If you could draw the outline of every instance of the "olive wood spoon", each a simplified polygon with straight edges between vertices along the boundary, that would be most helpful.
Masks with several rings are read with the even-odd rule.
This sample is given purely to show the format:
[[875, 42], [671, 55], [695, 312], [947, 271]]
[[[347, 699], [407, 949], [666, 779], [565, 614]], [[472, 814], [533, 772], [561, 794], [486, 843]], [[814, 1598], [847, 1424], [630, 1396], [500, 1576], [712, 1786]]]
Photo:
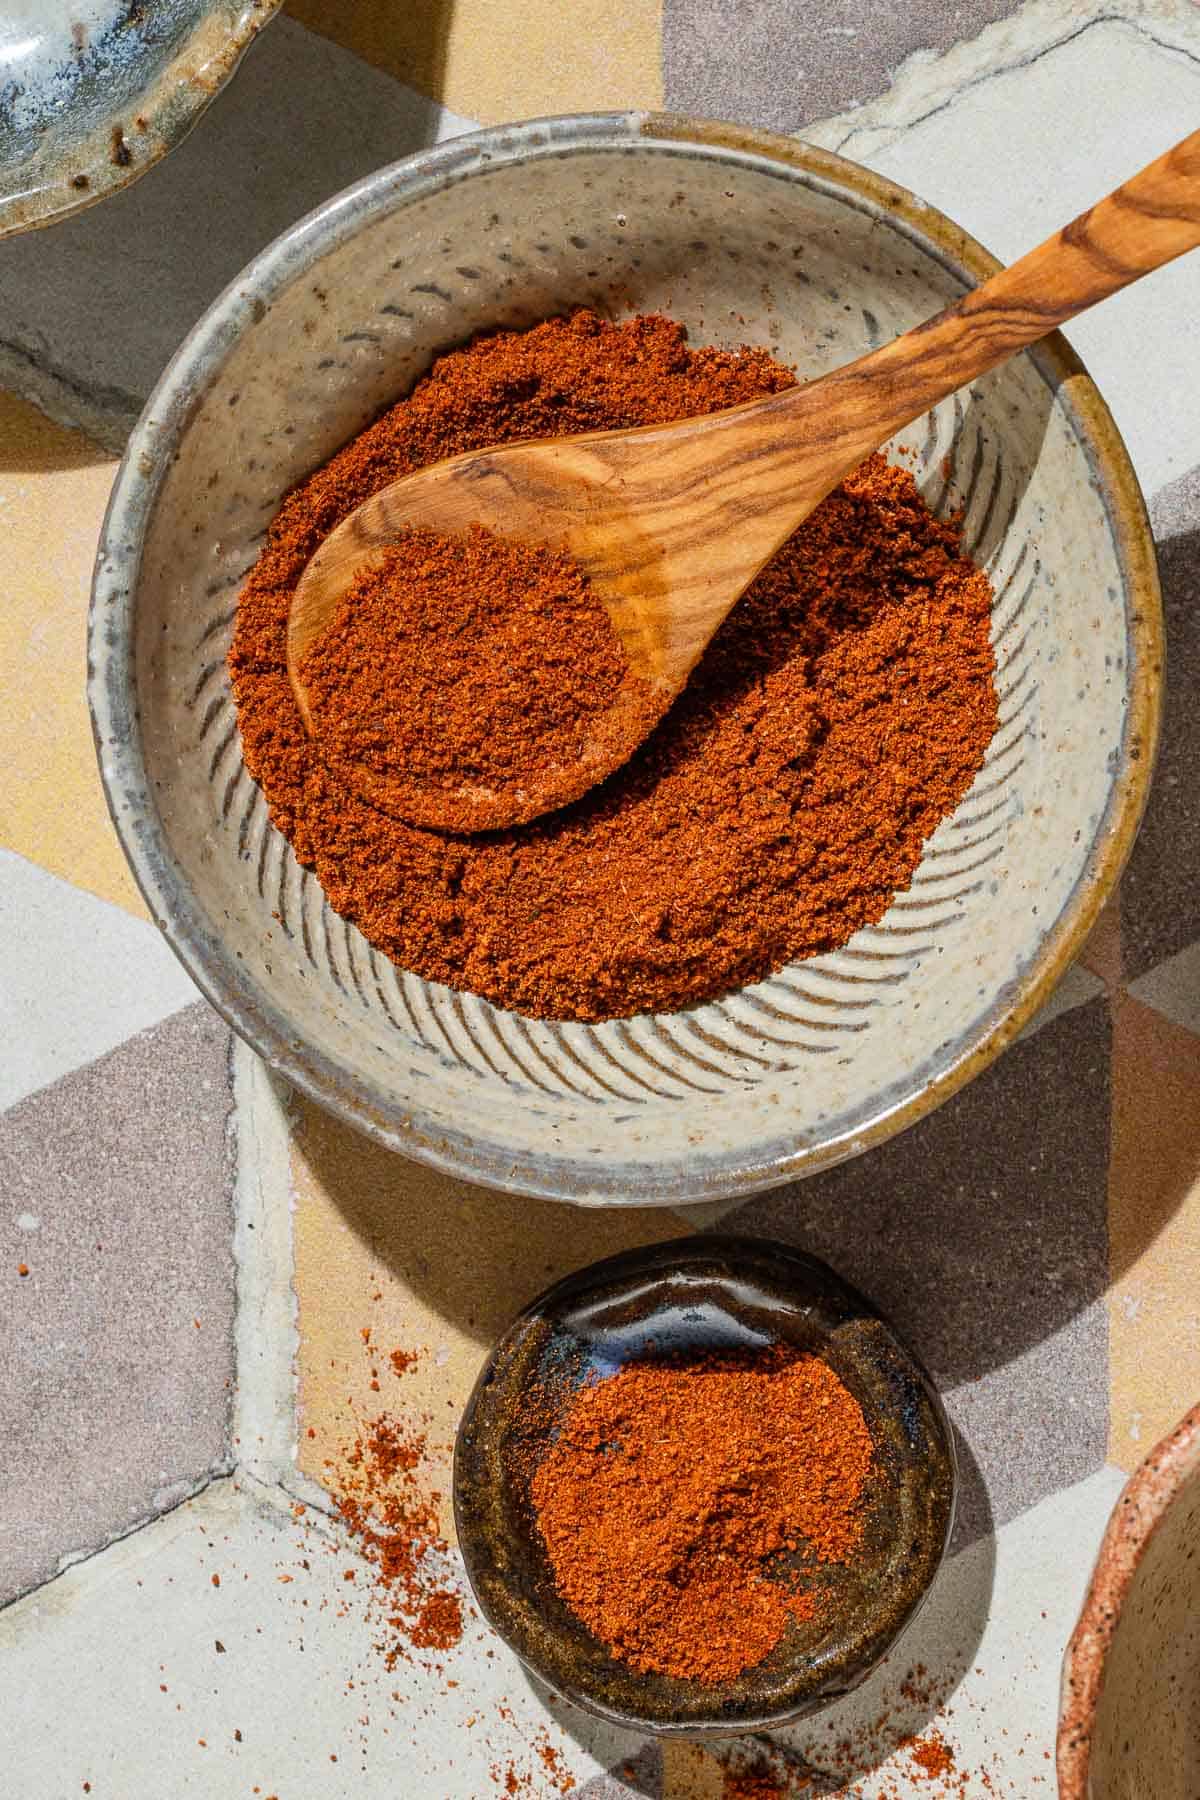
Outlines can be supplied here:
[[438, 787], [356, 765], [338, 771], [368, 803], [417, 825], [466, 832], [520, 824], [575, 799], [624, 763], [677, 696], [714, 633], [769, 557], [862, 459], [931, 406], [1104, 298], [1200, 244], [1200, 130], [1029, 253], [920, 326], [847, 366], [759, 401], [665, 425], [519, 443], [459, 455], [389, 484], [358, 507], [330, 534], [307, 565], [291, 602], [287, 641], [288, 674], [305, 727], [314, 729], [299, 667], [355, 575], [412, 526], [460, 536], [478, 522], [494, 532], [560, 546], [577, 561], [606, 610], [632, 667], [651, 686], [651, 705], [623, 688], [598, 740], [570, 765], [527, 771], [509, 787]]

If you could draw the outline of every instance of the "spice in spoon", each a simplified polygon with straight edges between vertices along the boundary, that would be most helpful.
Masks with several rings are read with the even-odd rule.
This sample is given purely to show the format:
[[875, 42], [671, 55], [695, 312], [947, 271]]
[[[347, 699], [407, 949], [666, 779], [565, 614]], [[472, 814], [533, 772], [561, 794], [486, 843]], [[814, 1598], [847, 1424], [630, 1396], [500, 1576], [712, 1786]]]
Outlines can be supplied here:
[[573, 798], [579, 784], [572, 776], [582, 762], [607, 766], [610, 736], [616, 751], [625, 741], [613, 723], [618, 695], [650, 724], [663, 708], [650, 683], [634, 673], [604, 608], [571, 557], [548, 547], [505, 540], [477, 526], [464, 541], [411, 529], [358, 573], [299, 666], [314, 730], [325, 761], [336, 770], [368, 770], [374, 778], [397, 778], [429, 795], [469, 788], [499, 796], [522, 793], [530, 783], [552, 800], [558, 786]]

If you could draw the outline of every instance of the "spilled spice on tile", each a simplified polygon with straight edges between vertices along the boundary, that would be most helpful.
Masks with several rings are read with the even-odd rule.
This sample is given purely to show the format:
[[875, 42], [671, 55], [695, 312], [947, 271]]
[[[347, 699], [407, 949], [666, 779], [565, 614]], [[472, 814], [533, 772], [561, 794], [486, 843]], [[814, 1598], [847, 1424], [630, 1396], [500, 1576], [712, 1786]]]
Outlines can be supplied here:
[[[463, 1602], [458, 1592], [435, 1574], [436, 1559], [449, 1551], [439, 1523], [440, 1494], [425, 1484], [428, 1431], [413, 1424], [408, 1416], [383, 1407], [373, 1418], [357, 1421], [354, 1435], [337, 1459], [326, 1459], [325, 1466], [334, 1505], [368, 1567], [369, 1605], [383, 1636], [376, 1645], [389, 1672], [416, 1652], [449, 1651], [460, 1642], [463, 1628]], [[397, 1350], [387, 1359], [398, 1380], [416, 1364], [415, 1354]], [[343, 1580], [357, 1582], [359, 1572], [352, 1566], [343, 1570]], [[379, 1391], [379, 1377], [373, 1366], [371, 1388]], [[363, 1337], [369, 1353], [369, 1329]]]

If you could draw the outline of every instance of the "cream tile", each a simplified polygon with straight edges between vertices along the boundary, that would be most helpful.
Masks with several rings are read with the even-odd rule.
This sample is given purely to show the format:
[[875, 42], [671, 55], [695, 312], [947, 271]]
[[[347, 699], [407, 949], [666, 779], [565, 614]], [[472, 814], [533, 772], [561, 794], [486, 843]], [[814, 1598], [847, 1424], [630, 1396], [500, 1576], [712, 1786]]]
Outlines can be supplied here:
[[[1029, 23], [1029, 52], [1021, 54], [1022, 23], [1012, 26], [1002, 56], [963, 61], [958, 89], [942, 96], [893, 141], [876, 146], [851, 114], [834, 139], [848, 156], [867, 161], [945, 211], [1002, 258], [1010, 259], [1028, 249], [1195, 128], [1200, 98], [1200, 66], [1124, 20], [1106, 18], [1069, 26], [1063, 40], [1047, 50]], [[1200, 461], [1200, 386], [1195, 379], [1193, 343], [1200, 282], [1196, 258], [1183, 258], [1067, 326], [1067, 333], [1111, 407], [1148, 492]]]
[[349, 9], [338, 0], [288, 0], [290, 16], [458, 112], [492, 123], [554, 113], [662, 105], [661, 0], [625, 0], [617, 13], [602, 0], [575, 0], [567, 7], [558, 0], [521, 0], [499, 12], [489, 0], [424, 0], [400, 8], [388, 0], [363, 0]]
[[1130, 985], [1130, 992], [1138, 999], [1190, 1032], [1200, 1034], [1200, 942], [1191, 945], [1158, 965]]
[[1129, 1471], [1200, 1396], [1200, 1101], [1200, 1038], [1134, 998], [1123, 998], [1115, 1009], [1113, 1064], [1113, 1135], [1109, 1191], [1111, 1286], [1108, 1298], [1110, 1351], [1110, 1460]]
[[[578, 1209], [469, 1186], [385, 1151], [309, 1105], [301, 1106], [292, 1154], [295, 1191], [295, 1282], [299, 1311], [299, 1468], [319, 1481], [352, 1435], [355, 1413], [368, 1418], [386, 1408], [408, 1419], [429, 1414], [429, 1484], [442, 1494], [444, 1530], [452, 1536], [448, 1491], [451, 1450], [458, 1419], [488, 1349], [516, 1312], [550, 1282], [591, 1261], [640, 1244], [682, 1235], [679, 1217], [668, 1209]], [[420, 1352], [417, 1365], [397, 1379], [387, 1360], [392, 1348]], [[379, 1393], [371, 1391], [372, 1370], [378, 1370]]]
[[147, 916], [109, 821], [97, 772], [85, 697], [87, 612], [92, 561], [116, 464], [79, 434], [63, 429], [11, 394], [0, 392], [0, 517], [8, 595], [0, 613], [0, 665], [5, 671], [5, 703], [0, 712], [0, 762], [6, 773], [0, 792], [0, 842], [54, 873], [142, 917]]
[[[3, 1732], [4, 1770], [0, 1791], [16, 1800], [75, 1800], [89, 1783], [92, 1800], [163, 1800], [186, 1794], [204, 1800], [374, 1800], [475, 1800], [504, 1795], [510, 1769], [521, 1793], [550, 1795], [539, 1747], [549, 1746], [567, 1778], [579, 1784], [637, 1751], [638, 1739], [542, 1702], [508, 1652], [473, 1618], [461, 1644], [426, 1668], [419, 1659], [387, 1672], [371, 1646], [375, 1633], [364, 1609], [366, 1583], [341, 1579], [352, 1550], [314, 1514], [296, 1519], [235, 1479], [214, 1484], [203, 1495], [0, 1614], [0, 1681], [8, 1718], [20, 1726]], [[445, 1572], [461, 1585], [461, 1568]]]
[[0, 850], [0, 1040], [8, 1047], [0, 1060], [0, 1110], [198, 999], [197, 990], [155, 926], [85, 893], [10, 852]]

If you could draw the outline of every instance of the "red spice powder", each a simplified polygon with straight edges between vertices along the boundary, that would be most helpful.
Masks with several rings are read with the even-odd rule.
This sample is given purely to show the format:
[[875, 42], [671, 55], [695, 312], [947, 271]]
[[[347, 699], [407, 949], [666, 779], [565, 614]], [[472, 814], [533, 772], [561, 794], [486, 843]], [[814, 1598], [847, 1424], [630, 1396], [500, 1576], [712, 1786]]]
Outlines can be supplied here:
[[933, 1733], [926, 1737], [911, 1740], [908, 1745], [912, 1760], [928, 1779], [949, 1775], [954, 1770], [955, 1760], [950, 1748], [938, 1734]]
[[714, 1356], [694, 1363], [630, 1363], [612, 1378], [581, 1388], [564, 1416], [559, 1435], [532, 1474], [529, 1490], [559, 1592], [589, 1628], [631, 1666], [716, 1685], [760, 1661], [776, 1646], [791, 1620], [813, 1617], [814, 1596], [777, 1566], [789, 1552], [805, 1551], [813, 1562], [845, 1562], [861, 1539], [860, 1496], [872, 1462], [872, 1442], [860, 1406], [827, 1364], [814, 1357], [780, 1350], [755, 1358]]
[[510, 543], [476, 526], [464, 541], [412, 530], [355, 578], [299, 668], [323, 759], [351, 782], [365, 770], [392, 798], [380, 803], [405, 818], [412, 799], [471, 793], [473, 831], [508, 823], [532, 786], [540, 808], [576, 798], [628, 741], [615, 724], [631, 713], [647, 731], [663, 710], [651, 685], [633, 673], [604, 608], [572, 559], [545, 546]]
[[[381, 1647], [388, 1670], [417, 1650], [448, 1650], [460, 1642], [463, 1624], [461, 1599], [452, 1589], [440, 1585], [430, 1568], [429, 1555], [447, 1551], [438, 1520], [439, 1493], [427, 1491], [420, 1478], [426, 1458], [427, 1433], [385, 1413], [362, 1425], [333, 1472], [335, 1506], [374, 1572], [373, 1600], [390, 1633]], [[397, 1351], [405, 1369], [416, 1359]], [[352, 1579], [354, 1571], [343, 1571], [344, 1579]]]
[[613, 779], [564, 811], [515, 830], [466, 839], [411, 828], [357, 800], [336, 777], [297, 715], [286, 673], [285, 640], [289, 600], [306, 563], [323, 538], [359, 502], [400, 475], [459, 451], [507, 440], [661, 422], [733, 405], [790, 386], [793, 377], [761, 350], [689, 349], [682, 326], [654, 316], [614, 326], [585, 311], [520, 333], [497, 332], [437, 361], [424, 381], [285, 500], [243, 593], [229, 659], [247, 766], [265, 793], [273, 821], [319, 878], [333, 906], [403, 968], [535, 1015], [590, 1020], [679, 1007], [758, 978], [794, 958], [830, 949], [881, 915], [915, 870], [924, 840], [963, 795], [979, 769], [996, 724], [988, 580], [962, 554], [960, 526], [931, 517], [910, 473], [873, 456], [826, 501], [765, 568], [715, 638], [683, 695], [637, 756]]

